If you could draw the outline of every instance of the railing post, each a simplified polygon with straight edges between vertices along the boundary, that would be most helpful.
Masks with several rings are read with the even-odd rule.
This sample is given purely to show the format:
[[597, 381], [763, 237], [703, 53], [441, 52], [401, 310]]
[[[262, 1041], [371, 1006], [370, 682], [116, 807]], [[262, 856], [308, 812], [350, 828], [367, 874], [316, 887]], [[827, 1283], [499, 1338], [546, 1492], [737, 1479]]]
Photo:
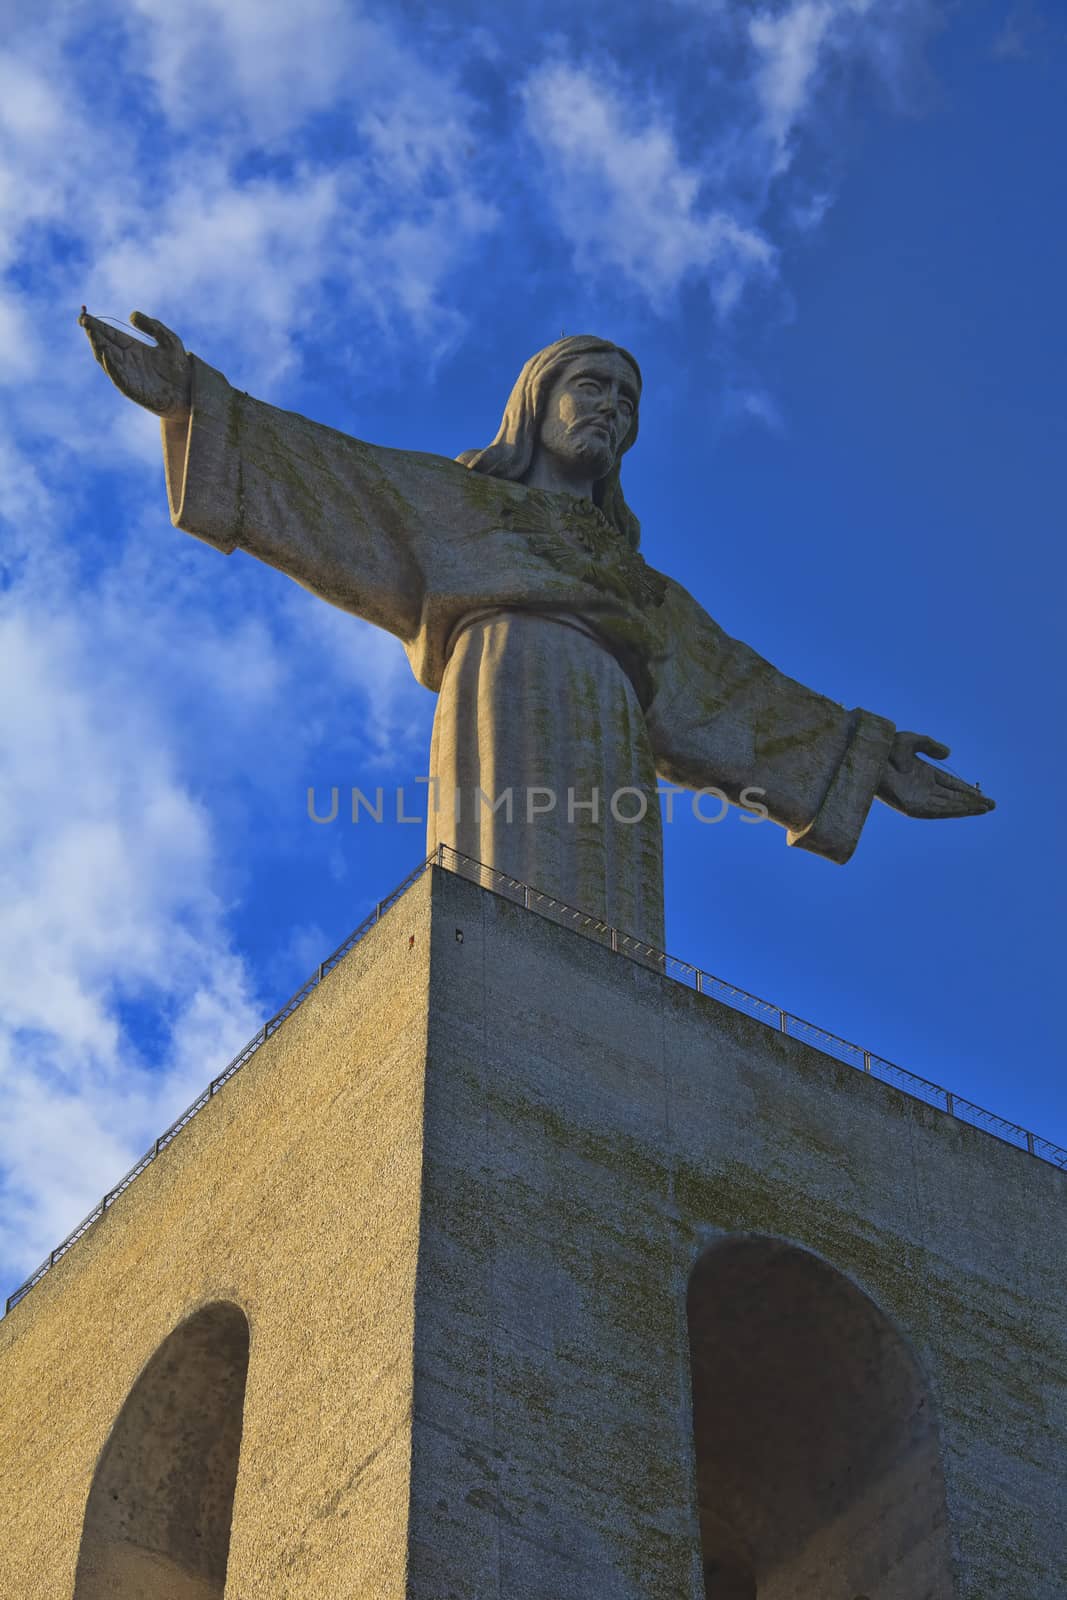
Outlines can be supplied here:
[[523, 907], [528, 910], [530, 907], [530, 890], [529, 885], [523, 884]]
[[954, 1095], [950, 1092], [945, 1090], [946, 1111], [951, 1115], [955, 1116], [954, 1099]]
[[698, 993], [703, 993], [703, 973], [701, 969], [697, 969], [695, 986]]
[[619, 947], [618, 940], [618, 930], [614, 927], [610, 927], [610, 947], [613, 952], [618, 952]]
[[871, 1053], [865, 1049], [863, 1055], [863, 1070], [867, 1073], [871, 1073], [872, 1069]]
[[445, 847], [443, 842], [439, 842], [436, 848], [437, 866], [442, 867], [444, 866], [444, 851]]
[[788, 1024], [787, 1015], [782, 1009], [779, 1013], [779, 1024], [780, 1030], [784, 1033], [788, 1033]]
[[1026, 1133], [1027, 1148], [1031, 1156], [1035, 1154], [1034, 1136], [1032, 1132], [1028, 1131]]

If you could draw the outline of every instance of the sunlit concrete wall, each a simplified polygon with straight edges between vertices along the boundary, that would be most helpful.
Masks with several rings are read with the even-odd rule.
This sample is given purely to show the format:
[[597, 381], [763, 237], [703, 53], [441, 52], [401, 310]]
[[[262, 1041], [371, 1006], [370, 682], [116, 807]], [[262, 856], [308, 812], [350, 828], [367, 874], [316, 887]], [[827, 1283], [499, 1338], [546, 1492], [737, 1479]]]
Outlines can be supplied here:
[[[196, 1306], [223, 1300], [246, 1314], [252, 1338], [225, 1596], [233, 1600], [677, 1600], [704, 1596], [702, 1537], [736, 1535], [759, 1600], [784, 1600], [848, 1582], [869, 1600], [1062, 1600], [1067, 1584], [1061, 1516], [1067, 1497], [1067, 1353], [1062, 1274], [1067, 1178], [1033, 1159], [450, 874], [425, 877], [0, 1328], [0, 1595], [69, 1600], [93, 1468], [131, 1386], [167, 1333]], [[745, 1440], [747, 1471], [730, 1473], [731, 1388], [758, 1366], [782, 1385], [822, 1383], [835, 1409], [810, 1452], [795, 1436], [826, 1408], [798, 1406], [792, 1460], [826, 1469], [850, 1426], [883, 1431], [865, 1454], [869, 1476], [816, 1496], [795, 1483], [790, 1549], [766, 1535], [775, 1505], [760, 1501], [758, 1440]], [[740, 1235], [783, 1244], [817, 1269], [768, 1310], [753, 1273], [733, 1279], [724, 1321], [706, 1264]], [[690, 1358], [691, 1280], [704, 1286], [700, 1416], [695, 1440]], [[848, 1521], [863, 1533], [864, 1587], [844, 1558]], [[820, 1366], [822, 1308], [841, 1391]]]
[[[425, 879], [340, 966], [0, 1325], [0, 1596], [5, 1600], [71, 1600], [84, 1515], [97, 1460], [136, 1378], [172, 1329], [199, 1306], [221, 1301], [239, 1307], [250, 1323], [250, 1355], [226, 1594], [249, 1600], [337, 1600], [353, 1595], [393, 1600], [404, 1594], [414, 1280], [417, 1247], [428, 974], [429, 882]], [[202, 1595], [194, 1574], [181, 1589], [160, 1554], [129, 1549], [117, 1600], [169, 1600]], [[205, 1060], [204, 1081], [223, 1064]]]

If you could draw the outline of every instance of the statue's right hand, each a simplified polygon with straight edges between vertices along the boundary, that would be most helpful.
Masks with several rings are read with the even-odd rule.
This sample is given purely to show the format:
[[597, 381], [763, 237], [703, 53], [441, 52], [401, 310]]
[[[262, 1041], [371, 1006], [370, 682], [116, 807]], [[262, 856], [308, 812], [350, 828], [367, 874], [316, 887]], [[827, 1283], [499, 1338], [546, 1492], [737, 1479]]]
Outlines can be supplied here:
[[87, 333], [95, 357], [121, 392], [141, 406], [165, 418], [177, 417], [188, 411], [190, 405], [191, 363], [180, 338], [162, 323], [135, 311], [131, 315], [131, 324], [156, 340], [156, 345], [149, 345], [92, 316], [83, 308], [78, 320]]

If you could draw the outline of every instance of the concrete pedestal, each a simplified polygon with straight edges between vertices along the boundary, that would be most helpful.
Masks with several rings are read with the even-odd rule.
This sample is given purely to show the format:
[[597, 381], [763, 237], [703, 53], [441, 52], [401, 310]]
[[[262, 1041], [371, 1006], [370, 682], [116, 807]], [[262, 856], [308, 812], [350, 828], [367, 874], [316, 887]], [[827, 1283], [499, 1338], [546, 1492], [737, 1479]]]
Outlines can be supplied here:
[[[689, 1600], [950, 1600], [1060, 1600], [1067, 1591], [1067, 1350], [1062, 1243], [1067, 1231], [1067, 1175], [461, 878], [429, 871], [0, 1325], [0, 1595], [27, 1600], [177, 1600]], [[228, 1552], [219, 1512], [229, 1462], [236, 1471]], [[235, 1432], [202, 1419], [242, 1414], [238, 1457]]]

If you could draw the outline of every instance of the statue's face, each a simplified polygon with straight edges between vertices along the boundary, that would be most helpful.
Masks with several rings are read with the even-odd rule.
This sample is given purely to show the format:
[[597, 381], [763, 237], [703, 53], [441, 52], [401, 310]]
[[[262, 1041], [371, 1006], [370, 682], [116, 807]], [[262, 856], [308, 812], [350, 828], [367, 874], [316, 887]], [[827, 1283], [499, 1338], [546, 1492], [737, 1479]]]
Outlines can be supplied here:
[[555, 458], [565, 471], [597, 480], [606, 476], [615, 463], [620, 445], [628, 431], [638, 405], [639, 393], [637, 376], [629, 362], [616, 352], [600, 351], [574, 357], [557, 376], [548, 395], [539, 435], [539, 448]]

